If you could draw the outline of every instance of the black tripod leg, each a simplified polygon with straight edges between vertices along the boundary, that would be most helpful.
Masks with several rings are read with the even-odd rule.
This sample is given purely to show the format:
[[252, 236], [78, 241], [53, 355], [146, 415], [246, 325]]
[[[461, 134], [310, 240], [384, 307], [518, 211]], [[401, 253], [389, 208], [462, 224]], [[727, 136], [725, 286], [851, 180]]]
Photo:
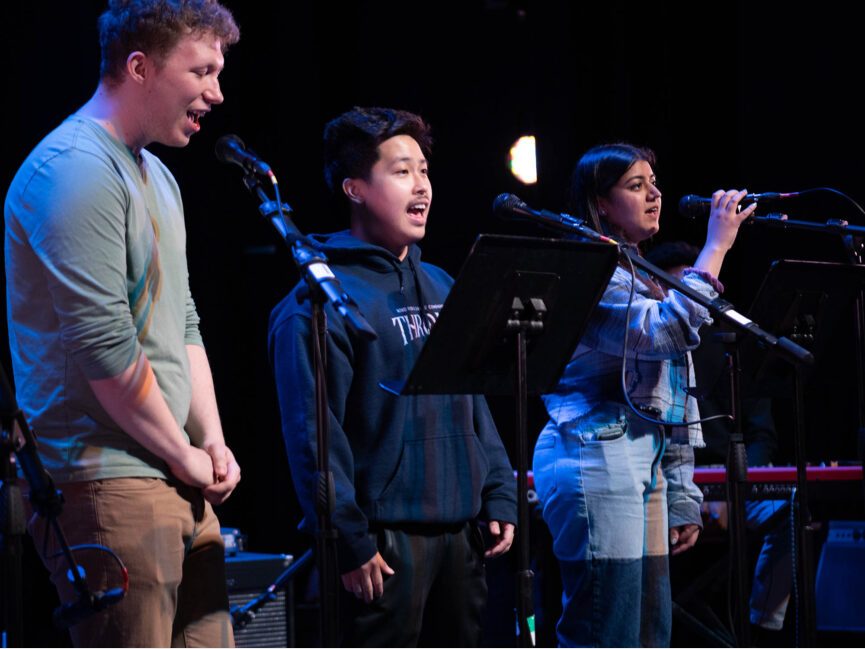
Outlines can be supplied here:
[[22, 600], [23, 578], [22, 570], [23, 550], [23, 537], [26, 532], [26, 528], [21, 489], [16, 483], [14, 466], [11, 461], [12, 446], [4, 432], [2, 456], [3, 474], [0, 478], [0, 617], [0, 630], [3, 634], [3, 646], [23, 646], [23, 617]]
[[533, 573], [530, 568], [529, 557], [529, 529], [527, 485], [528, 446], [526, 436], [526, 411], [527, 395], [526, 372], [526, 340], [525, 333], [522, 329], [517, 332], [516, 341], [517, 350], [516, 377], [517, 387], [516, 411], [517, 437], [517, 476], [518, 520], [517, 539], [519, 563], [517, 575], [517, 613], [518, 619], [519, 647], [532, 647], [535, 643], [535, 628], [533, 602]]

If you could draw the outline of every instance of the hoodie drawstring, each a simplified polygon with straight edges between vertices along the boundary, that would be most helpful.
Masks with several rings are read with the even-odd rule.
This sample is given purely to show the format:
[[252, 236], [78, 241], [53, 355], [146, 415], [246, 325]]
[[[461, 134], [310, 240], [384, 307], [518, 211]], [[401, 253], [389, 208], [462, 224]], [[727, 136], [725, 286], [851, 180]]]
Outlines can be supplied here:
[[426, 304], [421, 287], [417, 270], [410, 256], [409, 255], [408, 260], [410, 269], [413, 275], [416, 293], [418, 300], [422, 322], [428, 324], [429, 320], [427, 318], [428, 313]]

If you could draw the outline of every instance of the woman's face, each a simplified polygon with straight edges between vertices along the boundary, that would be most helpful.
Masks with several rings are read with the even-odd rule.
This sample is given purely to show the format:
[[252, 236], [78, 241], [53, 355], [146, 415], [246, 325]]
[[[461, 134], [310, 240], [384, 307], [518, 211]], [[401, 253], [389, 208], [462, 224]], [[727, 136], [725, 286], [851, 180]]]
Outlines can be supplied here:
[[656, 177], [649, 163], [644, 160], [638, 160], [628, 169], [611, 189], [606, 197], [599, 197], [598, 204], [602, 219], [609, 224], [613, 233], [624, 237], [629, 243], [640, 243], [658, 232], [661, 207], [661, 194], [655, 184]]

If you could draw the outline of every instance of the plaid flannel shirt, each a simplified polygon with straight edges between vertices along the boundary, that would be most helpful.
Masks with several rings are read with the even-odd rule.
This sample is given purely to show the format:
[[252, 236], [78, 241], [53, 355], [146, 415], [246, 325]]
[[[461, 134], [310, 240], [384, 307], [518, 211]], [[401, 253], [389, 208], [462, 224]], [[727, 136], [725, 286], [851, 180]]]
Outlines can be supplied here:
[[[585, 416], [600, 404], [607, 402], [624, 403], [621, 386], [621, 357], [624, 350], [627, 355], [626, 383], [629, 396], [635, 403], [657, 409], [657, 417], [669, 421], [692, 421], [700, 418], [696, 399], [686, 389], [694, 386], [694, 373], [689, 351], [699, 344], [698, 330], [704, 323], [711, 322], [708, 310], [672, 289], [663, 300], [653, 299], [648, 285], [637, 276], [634, 297], [628, 314], [631, 274], [618, 266], [592, 316], [587, 329], [554, 392], [543, 397], [552, 421], [561, 426]], [[673, 427], [671, 443], [705, 446], [699, 424]], [[695, 272], [686, 272], [683, 282], [713, 300], [718, 294], [709, 282]], [[623, 339], [626, 325], [628, 329], [628, 349], [623, 350]]]

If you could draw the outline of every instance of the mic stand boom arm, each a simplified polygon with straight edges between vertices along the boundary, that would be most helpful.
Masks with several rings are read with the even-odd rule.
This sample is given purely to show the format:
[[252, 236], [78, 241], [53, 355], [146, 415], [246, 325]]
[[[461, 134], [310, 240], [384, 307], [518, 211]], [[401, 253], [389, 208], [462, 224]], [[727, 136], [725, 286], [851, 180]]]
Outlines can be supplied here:
[[760, 328], [757, 324], [733, 309], [732, 304], [720, 298], [710, 299], [672, 275], [655, 266], [631, 250], [622, 246], [621, 251], [637, 266], [647, 271], [667, 285], [708, 309], [713, 316], [730, 324], [733, 328], [755, 337], [761, 346], [774, 351], [794, 365], [810, 365], [815, 361], [811, 352], [785, 337], [776, 337]]
[[799, 229], [830, 234], [837, 234], [843, 236], [865, 236], [865, 227], [861, 226], [849, 225], [847, 221], [834, 219], [829, 220], [824, 223], [787, 219], [779, 214], [774, 213], [763, 216], [753, 216], [744, 223], [783, 229]]
[[[314, 247], [308, 238], [302, 235], [288, 216], [292, 211], [288, 205], [279, 201], [278, 188], [276, 201], [271, 200], [264, 191], [256, 174], [246, 173], [243, 179], [245, 186], [261, 200], [259, 208], [261, 215], [273, 225], [291, 251], [297, 268], [311, 291], [321, 294], [324, 298], [323, 302], [329, 301], [343, 318], [350, 329], [369, 341], [377, 337], [374, 330], [364, 317], [355, 301], [343, 290], [338, 280], [329, 269], [326, 256]], [[275, 177], [271, 176], [275, 188], [277, 188]]]
[[[761, 346], [774, 351], [795, 365], [809, 365], [815, 361], [812, 354], [786, 337], [776, 337], [760, 328], [757, 324], [733, 309], [732, 304], [720, 298], [711, 299], [687, 285], [676, 277], [655, 266], [627, 247], [584, 226], [582, 222], [572, 217], [555, 219], [544, 219], [543, 226], [589, 238], [596, 241], [608, 242], [619, 246], [621, 252], [635, 265], [650, 273], [665, 284], [681, 293], [693, 301], [707, 308], [713, 316], [728, 323], [735, 329], [755, 337]], [[782, 223], [790, 222], [777, 219]]]

